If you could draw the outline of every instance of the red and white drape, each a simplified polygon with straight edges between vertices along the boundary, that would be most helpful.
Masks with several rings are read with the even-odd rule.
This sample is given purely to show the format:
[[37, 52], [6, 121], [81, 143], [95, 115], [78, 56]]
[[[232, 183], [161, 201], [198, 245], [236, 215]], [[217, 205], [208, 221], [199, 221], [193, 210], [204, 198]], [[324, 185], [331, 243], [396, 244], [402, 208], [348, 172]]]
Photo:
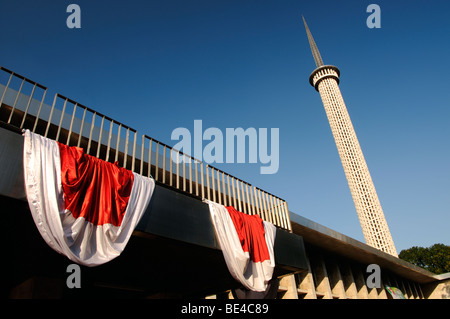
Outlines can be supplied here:
[[109, 261], [118, 256], [124, 249], [132, 233], [149, 204], [155, 185], [154, 180], [137, 174], [113, 164], [85, 154], [81, 148], [67, 146], [33, 133], [28, 130], [24, 132], [24, 172], [26, 193], [32, 215], [39, 232], [50, 247], [77, 263], [88, 266], [96, 266]]
[[276, 227], [272, 224], [262, 220], [258, 215], [247, 215], [241, 212], [236, 211], [233, 207], [226, 207], [208, 200], [204, 200], [209, 206], [212, 222], [228, 268], [232, 276], [242, 284], [246, 289], [254, 291], [263, 292], [268, 289], [268, 284], [272, 277], [275, 265], [274, 250], [274, 245], [276, 233]]

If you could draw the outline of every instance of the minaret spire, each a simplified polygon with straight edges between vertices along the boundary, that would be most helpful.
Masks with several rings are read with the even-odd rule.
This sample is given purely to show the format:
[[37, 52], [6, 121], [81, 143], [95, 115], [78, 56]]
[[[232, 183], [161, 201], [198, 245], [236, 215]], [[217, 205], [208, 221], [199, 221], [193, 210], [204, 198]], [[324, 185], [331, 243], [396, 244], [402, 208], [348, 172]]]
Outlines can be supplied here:
[[304, 17], [302, 16], [303, 21], [305, 26], [309, 42], [311, 48], [312, 54], [314, 58], [316, 65], [318, 68], [324, 65], [320, 53], [312, 35], [306, 22]]
[[341, 93], [339, 87], [339, 80], [340, 72], [337, 67], [330, 65], [324, 65], [317, 47], [304, 18], [303, 19], [312, 52], [317, 67], [312, 73], [309, 78], [310, 83], [320, 94], [344, 170], [366, 242], [369, 245], [387, 253], [397, 257], [397, 253], [377, 194], [353, 126]]

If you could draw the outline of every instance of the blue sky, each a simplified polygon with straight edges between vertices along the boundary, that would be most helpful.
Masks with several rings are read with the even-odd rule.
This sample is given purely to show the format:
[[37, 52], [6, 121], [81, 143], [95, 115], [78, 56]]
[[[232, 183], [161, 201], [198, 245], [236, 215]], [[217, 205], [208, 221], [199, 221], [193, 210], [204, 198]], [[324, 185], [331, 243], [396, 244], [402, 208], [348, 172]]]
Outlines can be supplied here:
[[[450, 244], [450, 79], [450, 24], [448, 17], [450, 1], [288, 1], [284, 0], [242, 1], [151, 1], [46, 1], [0, 0], [0, 65], [26, 76], [66, 96], [120, 121], [169, 145], [177, 144], [170, 137], [176, 127], [193, 129], [194, 119], [202, 119], [204, 129], [215, 126], [224, 132], [226, 128], [280, 128], [280, 166], [276, 175], [259, 175], [260, 164], [219, 164], [215, 166], [287, 200], [291, 211], [363, 242], [363, 236], [337, 151], [319, 95], [307, 82], [315, 66], [301, 19], [304, 14], [325, 62], [341, 69], [340, 87], [368, 165], [398, 251], [414, 246], [429, 246], [435, 243]], [[372, 2], [381, 7], [381, 29], [369, 29], [366, 25], [367, 7]], [[81, 7], [81, 29], [68, 29], [66, 8], [72, 2]]]

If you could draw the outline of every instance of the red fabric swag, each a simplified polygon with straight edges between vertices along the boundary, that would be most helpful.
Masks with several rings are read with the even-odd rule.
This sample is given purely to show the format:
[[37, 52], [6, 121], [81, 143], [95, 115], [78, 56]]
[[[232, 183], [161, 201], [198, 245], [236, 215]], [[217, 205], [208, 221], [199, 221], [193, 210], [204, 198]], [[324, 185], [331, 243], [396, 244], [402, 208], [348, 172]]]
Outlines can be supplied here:
[[83, 217], [88, 221], [96, 225], [111, 224], [115, 226], [120, 226], [126, 209], [132, 188], [134, 177], [132, 172], [123, 168], [119, 167], [117, 163], [113, 164], [96, 158], [84, 153], [83, 148], [73, 147], [58, 143], [60, 152], [61, 164], [61, 181], [64, 192], [65, 208], [71, 212], [74, 218]]
[[265, 238], [265, 234], [263, 220], [257, 215], [248, 215], [238, 211], [233, 207], [227, 206], [228, 213], [229, 213], [237, 232], [244, 252], [248, 252], [252, 261], [255, 262], [262, 262], [266, 260], [270, 260], [270, 257]]

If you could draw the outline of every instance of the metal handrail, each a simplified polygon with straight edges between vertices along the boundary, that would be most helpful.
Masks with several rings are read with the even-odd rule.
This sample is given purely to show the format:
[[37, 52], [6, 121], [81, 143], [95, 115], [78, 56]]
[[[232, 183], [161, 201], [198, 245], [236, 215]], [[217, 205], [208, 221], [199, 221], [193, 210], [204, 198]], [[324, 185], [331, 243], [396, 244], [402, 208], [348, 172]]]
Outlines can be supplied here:
[[[226, 206], [234, 206], [237, 210], [250, 215], [255, 214], [279, 227], [291, 231], [289, 212], [286, 201], [217, 168], [201, 161], [145, 134], [139, 137], [136, 130], [126, 125], [60, 94], [55, 93], [51, 107], [44, 102], [48, 88], [5, 68], [0, 66], [0, 70], [9, 75], [6, 85], [0, 84], [4, 89], [0, 97], [0, 120], [22, 129], [26, 128], [34, 132], [68, 145], [82, 147], [86, 153], [109, 162], [114, 162], [141, 175], [151, 177], [161, 183], [200, 198], [205, 198]], [[34, 98], [37, 89], [42, 91], [42, 99]], [[12, 88], [12, 81], [20, 82], [18, 90]], [[29, 94], [24, 92], [27, 85], [31, 86]]]

